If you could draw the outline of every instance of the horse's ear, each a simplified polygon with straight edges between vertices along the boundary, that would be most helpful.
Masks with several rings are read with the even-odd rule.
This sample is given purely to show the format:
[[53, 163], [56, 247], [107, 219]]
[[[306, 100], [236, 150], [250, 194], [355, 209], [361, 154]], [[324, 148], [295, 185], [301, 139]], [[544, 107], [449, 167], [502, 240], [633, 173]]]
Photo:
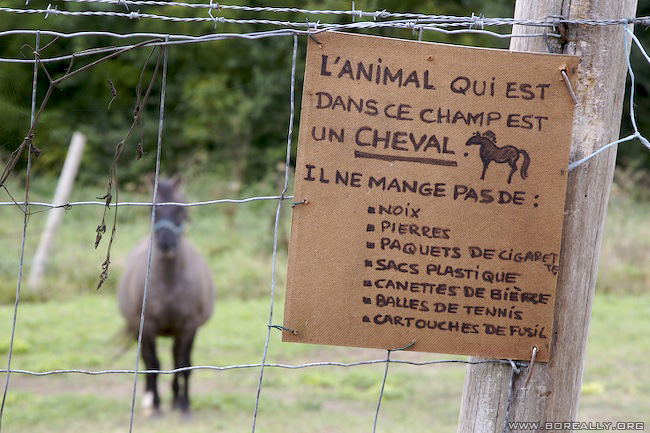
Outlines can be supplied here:
[[181, 189], [180, 188], [182, 184], [182, 175], [179, 173], [177, 173], [171, 178], [172, 184], [175, 190]]
[[148, 173], [145, 177], [145, 182], [147, 189], [149, 192], [153, 192], [155, 181], [155, 174], [153, 173]]

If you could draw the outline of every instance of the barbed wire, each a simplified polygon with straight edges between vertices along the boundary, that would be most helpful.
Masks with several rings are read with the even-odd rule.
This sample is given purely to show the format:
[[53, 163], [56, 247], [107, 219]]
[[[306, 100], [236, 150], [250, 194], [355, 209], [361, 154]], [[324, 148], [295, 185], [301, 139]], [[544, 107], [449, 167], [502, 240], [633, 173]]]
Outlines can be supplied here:
[[348, 10], [313, 10], [301, 8], [285, 7], [258, 7], [221, 4], [217, 2], [203, 3], [169, 2], [150, 0], [58, 0], [63, 3], [108, 4], [126, 8], [127, 12], [103, 11], [76, 11], [58, 10], [49, 3], [47, 9], [30, 9], [0, 8], [0, 11], [19, 13], [32, 13], [50, 15], [87, 16], [109, 16], [133, 19], [157, 19], [178, 22], [216, 21], [221, 23], [238, 24], [254, 24], [287, 25], [294, 27], [315, 26], [317, 23], [291, 22], [285, 22], [273, 20], [253, 20], [229, 19], [222, 17], [215, 17], [210, 13], [210, 17], [181, 17], [143, 13], [130, 10], [128, 6], [149, 6], [200, 9], [205, 9], [209, 12], [216, 10], [230, 10], [250, 12], [275, 13], [294, 13], [312, 15], [347, 15], [353, 18], [371, 18], [375, 21], [382, 19], [392, 18], [414, 20], [425, 23], [434, 23], [442, 25], [483, 26], [510, 26], [515, 25], [553, 27], [560, 23], [565, 24], [600, 26], [620, 25], [626, 23], [649, 25], [650, 17], [595, 19], [566, 19], [556, 16], [547, 18], [543, 20], [526, 20], [510, 18], [491, 18], [473, 14], [469, 17], [445, 15], [437, 15], [405, 12], [401, 13], [390, 12], [385, 9], [372, 12], [354, 9]]
[[[356, 24], [333, 26], [312, 31], [308, 30], [285, 29], [247, 33], [232, 33], [210, 34], [198, 36], [170, 35], [170, 42], [150, 42], [142, 45], [147, 46], [177, 45], [190, 43], [209, 42], [231, 39], [239, 39], [254, 40], [275, 37], [282, 37], [298, 35], [312, 35], [328, 31], [341, 31], [355, 29], [379, 28], [379, 25], [370, 23], [367, 27]], [[485, 30], [471, 29], [447, 30], [440, 27], [421, 25], [410, 22], [404, 24], [388, 25], [384, 22], [383, 28], [393, 28], [408, 29], [421, 34], [424, 30], [448, 35], [471, 34], [486, 35], [502, 39], [519, 38], [550, 37], [561, 37], [554, 33], [501, 34]], [[12, 30], [0, 32], [0, 36], [19, 35], [32, 35], [39, 31], [42, 35], [66, 38], [88, 36], [107, 36], [124, 39], [129, 38], [151, 37], [164, 38], [169, 35], [157, 33], [143, 33], [123, 34], [101, 31], [67, 33], [51, 31], [23, 30]], [[48, 63], [62, 61], [100, 54], [113, 52], [134, 47], [133, 45], [107, 47], [87, 49], [66, 55], [40, 58], [39, 63]], [[33, 59], [17, 58], [0, 58], [0, 63], [34, 63]]]

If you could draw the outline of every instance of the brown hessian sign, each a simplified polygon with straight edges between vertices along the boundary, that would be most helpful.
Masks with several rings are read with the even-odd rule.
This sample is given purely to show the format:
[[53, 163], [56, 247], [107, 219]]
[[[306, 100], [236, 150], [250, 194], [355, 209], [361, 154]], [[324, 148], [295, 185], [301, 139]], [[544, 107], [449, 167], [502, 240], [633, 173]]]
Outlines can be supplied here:
[[538, 347], [537, 360], [548, 360], [552, 330], [573, 111], [573, 102], [562, 74], [563, 69], [573, 82], [578, 64], [577, 57], [473, 48], [337, 33], [319, 33], [318, 43], [310, 39], [308, 44], [295, 181], [294, 202], [305, 202], [293, 208], [284, 326], [295, 332], [283, 332], [283, 341], [390, 349], [402, 347], [415, 342], [409, 350], [529, 360], [533, 347]]

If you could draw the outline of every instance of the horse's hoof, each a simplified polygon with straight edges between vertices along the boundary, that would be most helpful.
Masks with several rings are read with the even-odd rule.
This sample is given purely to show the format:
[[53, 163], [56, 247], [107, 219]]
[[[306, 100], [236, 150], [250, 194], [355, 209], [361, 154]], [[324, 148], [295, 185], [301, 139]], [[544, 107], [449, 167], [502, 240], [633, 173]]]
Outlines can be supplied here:
[[181, 411], [180, 416], [181, 421], [186, 422], [190, 422], [192, 419], [192, 415], [190, 411], [189, 410], [185, 410]]
[[172, 409], [175, 410], [179, 411], [183, 413], [189, 412], [189, 400], [178, 397], [175, 397], [172, 402]]
[[143, 409], [142, 413], [144, 417], [150, 419], [154, 420], [163, 418], [163, 412], [158, 408], [151, 408], [149, 409]]
[[143, 416], [147, 418], [151, 418], [153, 419], [162, 417], [162, 413], [160, 408], [154, 406], [154, 396], [153, 392], [149, 391], [144, 394], [141, 405], [142, 409]]

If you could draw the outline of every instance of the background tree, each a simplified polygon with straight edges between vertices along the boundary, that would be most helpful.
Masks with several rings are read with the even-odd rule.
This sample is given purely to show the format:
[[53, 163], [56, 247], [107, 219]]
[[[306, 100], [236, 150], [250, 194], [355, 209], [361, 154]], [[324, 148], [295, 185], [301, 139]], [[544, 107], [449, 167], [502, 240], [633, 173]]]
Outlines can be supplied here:
[[[287, 124], [291, 38], [264, 38], [252, 41], [238, 39], [174, 46], [170, 50], [166, 106], [164, 159], [166, 171], [171, 172], [181, 168], [186, 172], [210, 170], [244, 184], [264, 178], [283, 158]], [[105, 179], [117, 143], [123, 138], [133, 119], [136, 90], [141, 75], [145, 87], [153, 71], [156, 55], [145, 65], [150, 48], [144, 48], [121, 55], [67, 81], [52, 95], [36, 133], [36, 145], [44, 151], [34, 168], [37, 173], [58, 173], [72, 132], [79, 129], [88, 135], [89, 143], [80, 175], [81, 181], [92, 182]], [[67, 32], [87, 30], [108, 30], [119, 33], [151, 32], [199, 35], [215, 32], [243, 33], [271, 29], [260, 25], [234, 25], [206, 23], [172, 23], [154, 20], [131, 20], [115, 17], [75, 17], [31, 15], [0, 14], [0, 28], [49, 29]], [[32, 72], [30, 65], [0, 63], [0, 162], [19, 144], [28, 128]], [[355, 7], [368, 11], [381, 10], [469, 16], [472, 12], [491, 17], [511, 17], [514, 10], [511, 0], [451, 0], [358, 0]], [[157, 82], [142, 116], [142, 121], [121, 156], [119, 174], [121, 181], [134, 182], [152, 167], [158, 120], [159, 81]], [[633, 49], [633, 65], [637, 73], [637, 100], [639, 126], [644, 131], [650, 130], [650, 122], [643, 114], [650, 110], [648, 65]], [[125, 42], [101, 36], [59, 39], [45, 50], [44, 57]], [[423, 40], [469, 45], [505, 48], [508, 41], [473, 34], [449, 36], [425, 31]], [[624, 167], [650, 170], [650, 155], [637, 142], [621, 146], [619, 164]], [[33, 36], [2, 37], [0, 57], [32, 57]], [[32, 0], [27, 7], [45, 9], [49, 3], [66, 10], [123, 10], [123, 6], [94, 3], [88, 4]], [[306, 8], [350, 10], [350, 2], [339, 0], [307, 0], [299, 5]], [[181, 16], [201, 16], [205, 10], [143, 6], [140, 11]], [[375, 34], [413, 39], [411, 30], [374, 29]], [[260, 14], [222, 9], [218, 14], [227, 18], [259, 18]], [[297, 88], [301, 90], [305, 46], [302, 38], [298, 58]], [[234, 1], [228, 3], [255, 6], [286, 6], [282, 1]], [[350, 16], [310, 16], [313, 21], [346, 23], [351, 21]], [[46, 64], [50, 73], [59, 76], [68, 67], [67, 61]], [[272, 19], [302, 21], [303, 17], [290, 13], [273, 13]], [[137, 144], [141, 139], [144, 145], [144, 161], [134, 162]], [[48, 84], [41, 73], [38, 97], [44, 94]], [[7, 7], [25, 8], [23, 0], [8, 0]], [[637, 32], [646, 46], [650, 46], [649, 32]], [[650, 6], [643, 5], [638, 15], [650, 15]], [[628, 118], [623, 118], [623, 134], [630, 131]], [[118, 93], [108, 108], [112, 97], [109, 80]], [[43, 36], [42, 46], [54, 39]], [[92, 61], [86, 56], [75, 64]]]

